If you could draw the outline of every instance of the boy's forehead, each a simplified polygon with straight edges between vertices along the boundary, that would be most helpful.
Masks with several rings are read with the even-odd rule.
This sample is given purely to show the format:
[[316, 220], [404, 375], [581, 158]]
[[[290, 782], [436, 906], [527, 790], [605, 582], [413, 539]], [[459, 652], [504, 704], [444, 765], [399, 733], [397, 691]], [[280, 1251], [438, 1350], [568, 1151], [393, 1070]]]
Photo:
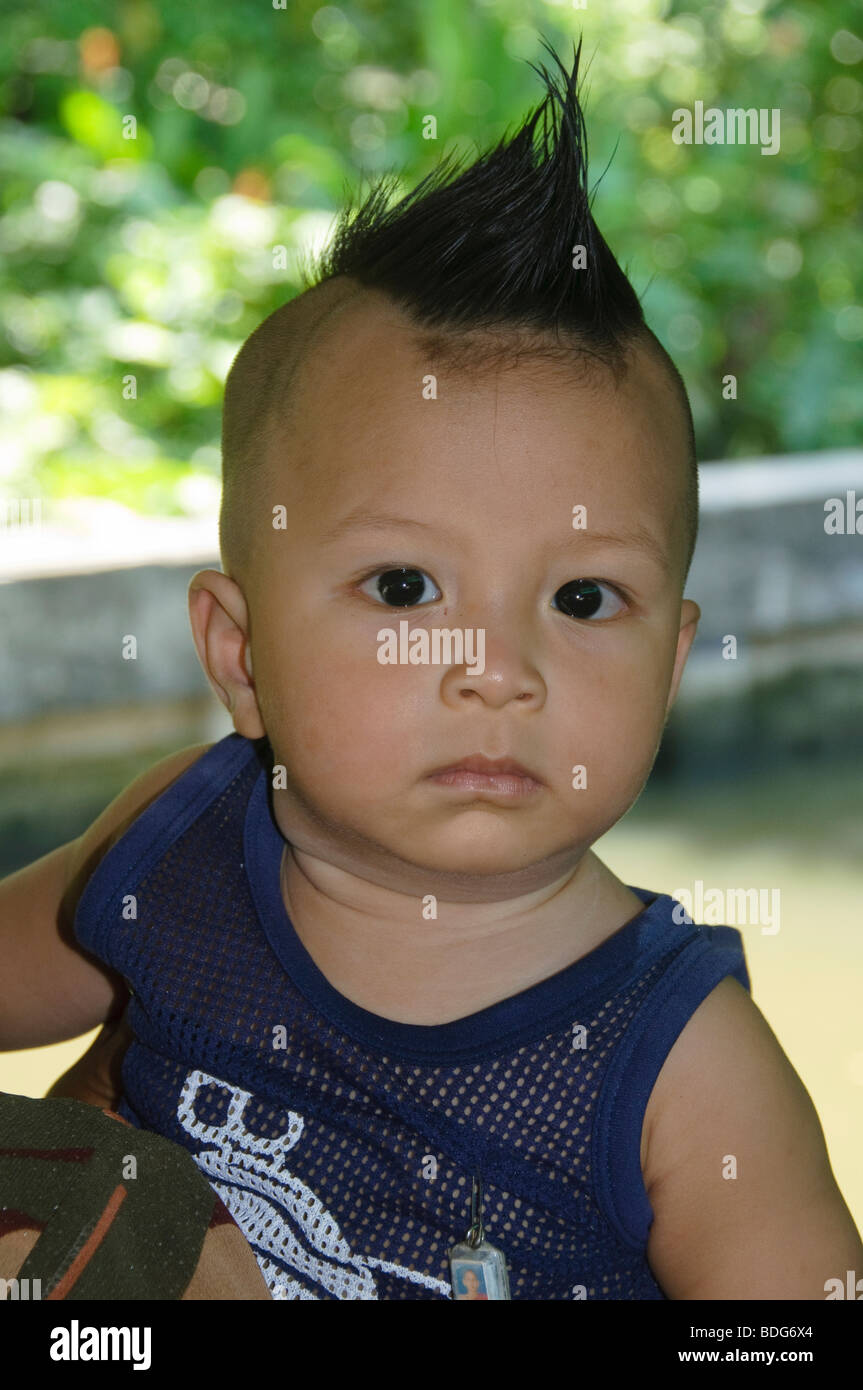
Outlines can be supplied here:
[[[420, 511], [468, 530], [471, 517], [515, 531], [533, 523], [544, 532], [576, 502], [593, 503], [591, 524], [604, 531], [627, 517], [645, 521], [670, 558], [676, 548], [689, 450], [687, 426], [667, 369], [647, 338], [630, 343], [624, 372], [616, 374], [590, 356], [551, 359], [524, 350], [525, 334], [503, 329], [484, 335], [423, 329], [383, 293], [344, 290], [311, 336], [291, 384], [290, 427], [275, 432], [276, 485], [303, 533], [322, 530], [358, 508], [377, 512], [383, 496], [401, 516]], [[461, 346], [473, 341], [466, 360]]]
[[[571, 453], [575, 463], [622, 449], [635, 452], [642, 471], [653, 454], [665, 475], [683, 469], [688, 459], [688, 427], [668, 372], [647, 338], [629, 344], [624, 372], [617, 374], [590, 354], [544, 356], [542, 342], [526, 348], [524, 334], [503, 329], [483, 335], [423, 330], [386, 296], [366, 291], [343, 300], [318, 331], [292, 383], [293, 407], [290, 434], [280, 441], [309, 480], [309, 472], [338, 470], [342, 485], [353, 466], [366, 474], [372, 458], [382, 466], [412, 459], [396, 445], [410, 441], [412, 451], [425, 435], [433, 451], [448, 436], [459, 435], [467, 445], [496, 437], [503, 420], [518, 422], [559, 459]], [[460, 347], [470, 340], [467, 359]]]
[[[388, 401], [397, 405], [409, 398], [430, 400], [472, 394], [479, 397], [484, 388], [511, 395], [539, 384], [586, 396], [602, 396], [610, 427], [632, 420], [633, 408], [675, 398], [668, 373], [647, 339], [632, 342], [626, 350], [625, 372], [614, 372], [593, 353], [553, 346], [550, 339], [516, 327], [498, 326], [493, 330], [430, 330], [415, 323], [400, 306], [378, 291], [362, 289], [342, 296], [309, 335], [307, 350], [298, 363], [289, 390], [295, 410], [292, 430], [310, 437], [351, 413], [355, 421], [364, 402], [376, 408]], [[675, 400], [675, 419], [665, 418], [669, 427], [678, 425], [683, 439], [682, 413]]]

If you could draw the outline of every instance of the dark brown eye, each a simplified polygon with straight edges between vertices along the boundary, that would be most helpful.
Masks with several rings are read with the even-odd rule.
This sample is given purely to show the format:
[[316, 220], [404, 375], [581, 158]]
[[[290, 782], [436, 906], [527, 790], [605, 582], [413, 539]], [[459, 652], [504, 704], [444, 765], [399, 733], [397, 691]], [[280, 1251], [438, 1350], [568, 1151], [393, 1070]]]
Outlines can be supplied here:
[[[414, 606], [422, 602], [426, 581], [431, 582], [424, 572], [410, 568], [396, 568], [383, 571], [364, 582], [374, 584], [376, 593], [388, 606], [399, 607]], [[441, 593], [437, 592], [438, 599]]]
[[[590, 579], [578, 579], [569, 582], [561, 587], [554, 596], [555, 605], [568, 616], [580, 619], [593, 618], [602, 606], [604, 589], [613, 594], [613, 590]], [[602, 616], [613, 616], [607, 613]]]

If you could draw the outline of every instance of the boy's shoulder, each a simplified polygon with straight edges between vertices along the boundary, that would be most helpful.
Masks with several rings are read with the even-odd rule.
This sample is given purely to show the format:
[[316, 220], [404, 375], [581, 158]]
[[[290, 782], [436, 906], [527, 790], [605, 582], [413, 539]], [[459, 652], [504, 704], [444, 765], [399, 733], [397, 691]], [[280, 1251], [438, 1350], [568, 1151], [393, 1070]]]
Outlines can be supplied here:
[[758, 1007], [736, 979], [726, 975], [696, 1009], [668, 1053], [651, 1094], [644, 1128], [643, 1175], [654, 1217], [646, 1250], [656, 1277], [669, 1298], [820, 1298], [832, 1263], [852, 1255], [860, 1242], [833, 1176], [817, 1112], [804, 1085]]
[[767, 1045], [758, 1019], [776, 1043], [766, 1022], [748, 992], [730, 975], [721, 979], [692, 1014], [669, 1051], [656, 1079], [645, 1111], [642, 1148], [642, 1165], [645, 1187], [650, 1197], [680, 1153], [682, 1135], [696, 1123], [690, 1107], [692, 1094], [710, 1077], [712, 1086], [719, 1084], [729, 1057], [729, 1044], [751, 1064], [753, 1053]]

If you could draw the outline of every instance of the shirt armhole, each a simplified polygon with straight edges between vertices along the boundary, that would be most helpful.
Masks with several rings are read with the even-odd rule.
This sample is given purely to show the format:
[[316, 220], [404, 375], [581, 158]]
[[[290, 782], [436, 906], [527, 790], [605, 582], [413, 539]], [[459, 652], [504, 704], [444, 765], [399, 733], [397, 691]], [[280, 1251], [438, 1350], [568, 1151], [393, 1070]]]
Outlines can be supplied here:
[[641, 1166], [641, 1136], [647, 1103], [665, 1059], [691, 1016], [720, 980], [730, 974], [751, 993], [741, 934], [735, 927], [697, 927], [698, 936], [682, 950], [644, 1002], [626, 1032], [609, 1067], [599, 1099], [592, 1139], [592, 1162], [598, 1201], [604, 1214], [627, 1245], [643, 1252], [654, 1216], [644, 1182]]
[[73, 920], [73, 932], [80, 945], [112, 968], [122, 970], [113, 958], [112, 931], [120, 917], [121, 900], [202, 812], [213, 798], [242, 768], [252, 755], [251, 742], [234, 732], [213, 745], [145, 807], [99, 861], [80, 894]]

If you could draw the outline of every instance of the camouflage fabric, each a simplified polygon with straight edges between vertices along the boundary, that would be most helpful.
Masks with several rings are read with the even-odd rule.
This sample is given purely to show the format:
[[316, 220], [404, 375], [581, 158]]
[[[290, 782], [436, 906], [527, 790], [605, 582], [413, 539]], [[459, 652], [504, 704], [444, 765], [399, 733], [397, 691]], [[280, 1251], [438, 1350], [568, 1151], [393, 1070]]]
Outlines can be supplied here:
[[66, 1098], [35, 1099], [0, 1093], [0, 1281], [0, 1297], [86, 1300], [270, 1299], [269, 1292], [245, 1237], [186, 1151], [160, 1136], [137, 1129], [111, 1111]]

